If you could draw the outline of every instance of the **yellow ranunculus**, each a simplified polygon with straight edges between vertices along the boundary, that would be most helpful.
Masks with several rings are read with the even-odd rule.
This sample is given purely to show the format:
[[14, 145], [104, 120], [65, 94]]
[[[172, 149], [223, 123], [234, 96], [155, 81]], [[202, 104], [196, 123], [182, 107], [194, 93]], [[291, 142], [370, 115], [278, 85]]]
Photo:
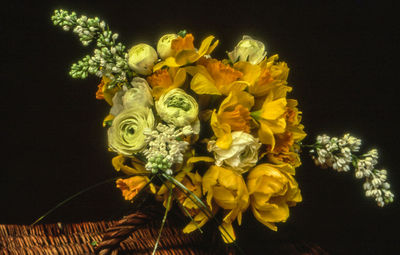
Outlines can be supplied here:
[[289, 206], [293, 206], [302, 201], [300, 190], [297, 183], [293, 177], [294, 170], [291, 166], [287, 165], [260, 164], [251, 170], [247, 178], [247, 185], [250, 197], [250, 202], [253, 213], [256, 219], [271, 229], [275, 231], [277, 230], [275, 223], [286, 221], [289, 216]]
[[143, 75], [149, 75], [152, 73], [152, 69], [154, 65], [157, 61], [158, 57], [157, 53], [155, 49], [149, 45], [142, 43], [132, 47], [128, 52], [128, 64], [131, 69], [138, 74]]
[[215, 36], [209, 36], [203, 40], [198, 50], [195, 49], [193, 45], [193, 34], [186, 34], [183, 38], [179, 36], [178, 38], [174, 39], [171, 43], [171, 47], [174, 51], [176, 55], [166, 58], [165, 60], [158, 63], [154, 66], [153, 71], [156, 71], [160, 69], [165, 66], [172, 67], [178, 67], [193, 63], [200, 59], [203, 55], [209, 55], [215, 48], [218, 44], [218, 40], [213, 42]]
[[215, 135], [218, 139], [216, 144], [219, 148], [223, 149], [227, 149], [231, 146], [232, 140], [231, 131], [243, 131], [250, 134], [250, 120], [251, 122], [250, 111], [254, 103], [254, 98], [249, 93], [242, 91], [233, 90], [224, 100], [221, 104], [218, 113], [213, 112], [211, 118], [211, 126]]
[[[213, 202], [220, 207], [226, 210], [231, 210], [224, 216], [222, 225], [219, 229], [224, 228], [228, 233], [222, 232], [224, 241], [228, 243], [234, 241], [235, 237], [231, 224], [236, 218], [239, 225], [241, 224], [242, 214], [249, 206], [249, 196], [246, 185], [241, 175], [232, 170], [212, 165], [204, 175], [202, 184], [203, 192], [206, 196], [207, 204], [213, 209]], [[226, 235], [229, 234], [230, 238]]]
[[194, 75], [191, 81], [191, 89], [198, 94], [223, 95], [228, 95], [231, 91], [236, 90], [244, 90], [249, 84], [245, 81], [241, 80], [243, 73], [215, 59], [202, 59], [201, 63], [194, 68], [190, 69], [188, 67], [188, 72]]
[[176, 34], [164, 34], [159, 40], [157, 44], [157, 52], [161, 59], [165, 59], [171, 56], [175, 55], [175, 50], [171, 48], [172, 44], [172, 41], [177, 38], [178, 38], [178, 35]]
[[[132, 200], [140, 191], [149, 181], [149, 178], [145, 176], [134, 176], [129, 178], [123, 179], [119, 179], [116, 181], [116, 185], [122, 192], [123, 197], [124, 195], [125, 200]], [[152, 193], [156, 192], [155, 188], [153, 184], [150, 184], [149, 186]]]

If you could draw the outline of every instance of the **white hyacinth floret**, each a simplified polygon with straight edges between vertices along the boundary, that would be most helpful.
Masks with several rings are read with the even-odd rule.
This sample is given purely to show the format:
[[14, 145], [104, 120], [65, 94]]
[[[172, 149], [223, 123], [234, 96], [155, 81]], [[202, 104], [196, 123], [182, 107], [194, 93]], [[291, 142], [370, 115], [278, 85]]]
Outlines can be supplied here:
[[184, 154], [189, 147], [189, 143], [183, 140], [182, 138], [193, 134], [193, 130], [190, 125], [178, 128], [173, 125], [167, 125], [159, 123], [154, 130], [148, 129], [144, 130], [145, 140], [148, 144], [148, 148], [144, 150], [143, 154], [144, 154], [147, 160], [147, 164], [145, 166], [147, 170], [157, 174], [160, 171], [164, 172], [169, 175], [173, 174], [172, 166], [175, 164], [181, 164], [184, 158]]
[[387, 181], [387, 171], [383, 169], [381, 170], [376, 169], [375, 167], [378, 162], [378, 152], [375, 148], [360, 156], [355, 154], [359, 152], [361, 144], [361, 140], [349, 134], [345, 134], [342, 138], [330, 137], [324, 134], [317, 137], [316, 142], [310, 151], [314, 160], [315, 164], [324, 168], [330, 167], [340, 172], [342, 171], [349, 172], [351, 164], [354, 167], [356, 179], [366, 178], [363, 186], [366, 197], [373, 197], [378, 205], [378, 206], [382, 207], [389, 203], [393, 202], [394, 195], [390, 190], [390, 185]]

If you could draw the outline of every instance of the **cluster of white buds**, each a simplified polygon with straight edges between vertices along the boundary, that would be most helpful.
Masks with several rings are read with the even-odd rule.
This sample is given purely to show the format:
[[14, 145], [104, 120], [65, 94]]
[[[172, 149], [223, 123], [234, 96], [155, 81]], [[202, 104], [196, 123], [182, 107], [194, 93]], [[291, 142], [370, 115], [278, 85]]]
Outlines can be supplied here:
[[313, 158], [316, 164], [323, 167], [331, 167], [338, 171], [349, 171], [351, 165], [353, 161], [352, 154], [354, 152], [358, 152], [361, 144], [361, 140], [354, 137], [349, 134], [345, 134], [342, 138], [332, 137], [332, 138], [326, 135], [322, 135], [317, 137], [317, 141], [314, 147], [310, 152], [313, 153]]
[[89, 73], [100, 77], [104, 76], [108, 77], [111, 81], [107, 86], [111, 88], [119, 84], [127, 84], [127, 79], [131, 72], [128, 65], [128, 55], [123, 44], [116, 42], [118, 35], [117, 33], [112, 33], [108, 28], [105, 22], [100, 20], [98, 17], [90, 18], [83, 16], [78, 18], [75, 12], [70, 13], [64, 10], [56, 10], [52, 18], [54, 25], [60, 26], [67, 31], [71, 30], [78, 35], [80, 40], [84, 46], [89, 45], [92, 41], [96, 40], [96, 48], [92, 56], [87, 55], [82, 59], [72, 65], [70, 75], [74, 78], [86, 78]]
[[365, 182], [363, 186], [367, 197], [373, 197], [379, 206], [382, 207], [387, 204], [393, 202], [394, 195], [390, 190], [390, 185], [387, 181], [387, 170], [375, 170], [375, 166], [378, 162], [378, 151], [375, 149], [370, 150], [369, 152], [360, 156], [354, 154], [360, 151], [361, 140], [352, 136], [349, 134], [345, 134], [342, 138], [332, 137], [325, 135], [318, 136], [315, 143], [310, 151], [314, 160], [315, 164], [324, 168], [330, 167], [338, 171], [349, 171], [352, 164], [355, 169], [355, 177], [359, 179], [365, 178]]
[[154, 173], [162, 171], [169, 175], [173, 174], [172, 166], [176, 163], [181, 164], [184, 158], [184, 154], [187, 150], [189, 146], [189, 143], [183, 140], [183, 137], [188, 136], [193, 134], [193, 130], [190, 125], [178, 128], [173, 125], [166, 125], [159, 123], [155, 130], [146, 129], [144, 133], [146, 137], [145, 140], [148, 144], [148, 147], [143, 152], [147, 160], [146, 169]]
[[365, 177], [365, 182], [363, 186], [367, 197], [373, 197], [379, 206], [382, 207], [387, 204], [393, 202], [394, 194], [390, 190], [390, 185], [387, 181], [387, 171], [384, 169], [379, 170], [374, 168], [377, 163], [378, 155], [377, 149], [374, 149], [361, 156], [357, 161], [355, 172], [355, 176], [360, 179]]

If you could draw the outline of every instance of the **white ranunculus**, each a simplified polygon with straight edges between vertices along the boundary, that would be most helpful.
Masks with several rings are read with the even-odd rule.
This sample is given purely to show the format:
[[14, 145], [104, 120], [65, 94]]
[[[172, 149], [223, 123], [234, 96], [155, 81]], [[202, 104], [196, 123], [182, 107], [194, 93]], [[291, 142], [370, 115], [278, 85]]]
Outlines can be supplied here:
[[196, 101], [193, 97], [189, 95], [183, 90], [179, 88], [175, 88], [166, 93], [162, 95], [156, 103], [156, 109], [158, 114], [162, 120], [168, 123], [173, 124], [178, 127], [188, 126], [198, 118], [198, 105]]
[[215, 161], [215, 165], [220, 166], [225, 165], [242, 174], [248, 171], [251, 167], [255, 166], [258, 160], [258, 150], [262, 144], [258, 140], [258, 138], [255, 138], [251, 135], [242, 131], [236, 131], [231, 133], [232, 135], [232, 143], [229, 149], [222, 149], [217, 146], [214, 140], [208, 142], [208, 150], [214, 153]]
[[141, 43], [141, 44], [136, 45], [131, 48], [128, 53], [128, 64], [131, 69], [138, 74], [143, 75], [149, 75], [152, 73], [152, 69], [155, 63], [158, 59], [158, 57], [157, 53], [154, 48], [149, 45]]
[[146, 107], [150, 107], [154, 105], [151, 88], [149, 86], [146, 80], [142, 78], [138, 77], [136, 77], [132, 79], [131, 84], [132, 88], [128, 89], [122, 98], [122, 101], [125, 109], [133, 107], [141, 106]]
[[116, 116], [122, 111], [129, 108], [136, 107], [152, 107], [154, 104], [151, 89], [145, 79], [138, 77], [132, 78], [131, 85], [133, 87], [128, 89], [125, 85], [118, 91], [115, 94], [112, 99], [113, 104], [110, 110], [110, 114]]
[[174, 55], [174, 53], [175, 53], [173, 49], [171, 49], [171, 42], [179, 36], [176, 34], [164, 34], [159, 40], [157, 46], [157, 51], [161, 59], [165, 59], [169, 57]]
[[135, 107], [131, 108], [125, 109], [121, 112], [114, 118], [111, 126], [108, 130], [108, 139], [109, 147], [114, 151], [120, 154], [128, 156], [133, 154], [142, 150], [146, 145], [144, 130], [148, 128], [153, 130], [155, 123], [154, 116], [152, 111], [150, 108], [142, 107]]
[[261, 62], [267, 54], [265, 50], [265, 45], [261, 42], [257, 40], [252, 39], [250, 36], [245, 35], [241, 41], [235, 46], [234, 50], [228, 53], [228, 55], [231, 61], [235, 63], [235, 62], [240, 61], [245, 61], [255, 65]]

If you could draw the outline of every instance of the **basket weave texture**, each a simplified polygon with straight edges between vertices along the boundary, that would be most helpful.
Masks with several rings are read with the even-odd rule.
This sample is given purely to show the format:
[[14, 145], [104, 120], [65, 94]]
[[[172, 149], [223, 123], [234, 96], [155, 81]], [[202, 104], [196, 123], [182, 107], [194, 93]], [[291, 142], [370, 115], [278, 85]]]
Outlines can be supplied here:
[[[103, 237], [119, 223], [119, 221], [101, 221], [99, 222], [87, 222], [72, 224], [42, 224], [33, 226], [23, 225], [0, 225], [0, 254], [19, 254], [61, 254], [65, 255], [88, 254], [95, 254], [99, 252], [97, 245], [102, 243]], [[225, 254], [227, 253], [217, 249], [211, 250], [210, 243], [206, 244], [200, 234], [183, 234], [181, 230], [167, 223], [163, 230], [158, 249], [156, 254]], [[148, 223], [145, 227], [138, 228], [130, 232], [126, 239], [118, 241], [114, 249], [100, 250], [100, 254], [151, 254], [159, 231], [159, 224]]]

